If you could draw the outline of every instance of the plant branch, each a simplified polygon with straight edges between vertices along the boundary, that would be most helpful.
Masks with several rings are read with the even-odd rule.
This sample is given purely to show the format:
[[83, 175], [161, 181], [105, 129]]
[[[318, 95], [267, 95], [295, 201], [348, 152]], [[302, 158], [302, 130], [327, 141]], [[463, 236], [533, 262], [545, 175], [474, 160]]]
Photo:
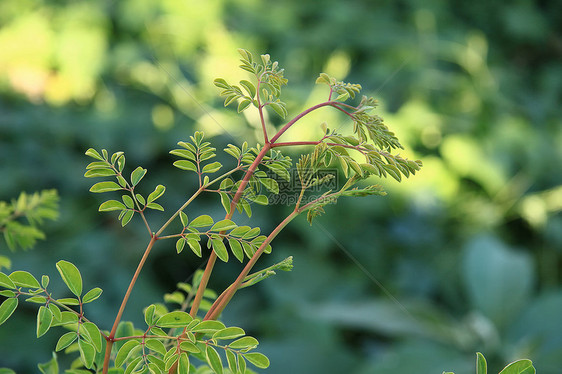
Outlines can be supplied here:
[[269, 235], [254, 254], [239, 275], [233, 284], [222, 294], [217, 299], [213, 304], [204, 319], [205, 320], [214, 320], [220, 315], [242, 284], [244, 280], [271, 241], [278, 235], [280, 231], [301, 212], [298, 210], [293, 210]]
[[106, 339], [106, 352], [104, 360], [103, 370], [103, 374], [107, 374], [108, 370], [111, 351], [118, 325], [121, 319], [126, 305], [131, 294], [132, 290], [149, 255], [157, 239], [157, 236], [153, 235], [139, 263], [123, 299], [120, 308], [116, 317], [112, 328], [109, 335]]

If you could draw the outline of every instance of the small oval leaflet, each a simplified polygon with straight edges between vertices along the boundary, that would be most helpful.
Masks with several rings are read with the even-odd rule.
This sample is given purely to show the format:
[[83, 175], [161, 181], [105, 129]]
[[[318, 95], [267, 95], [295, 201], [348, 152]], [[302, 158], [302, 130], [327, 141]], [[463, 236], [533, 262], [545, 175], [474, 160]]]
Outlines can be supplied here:
[[82, 278], [80, 273], [76, 266], [71, 263], [67, 261], [62, 260], [57, 262], [56, 266], [63, 280], [72, 293], [77, 296], [81, 296], [82, 290]]
[[120, 190], [123, 188], [116, 183], [111, 181], [105, 181], [103, 182], [99, 182], [95, 184], [91, 187], [89, 191], [95, 193], [100, 193], [114, 191]]
[[22, 271], [14, 271], [9, 275], [10, 280], [17, 286], [30, 288], [37, 289], [41, 287], [38, 281], [33, 275], [28, 272]]
[[165, 314], [159, 318], [156, 324], [161, 327], [167, 327], [171, 328], [176, 327], [182, 327], [186, 325], [194, 319], [187, 313], [180, 311], [174, 311], [169, 313]]

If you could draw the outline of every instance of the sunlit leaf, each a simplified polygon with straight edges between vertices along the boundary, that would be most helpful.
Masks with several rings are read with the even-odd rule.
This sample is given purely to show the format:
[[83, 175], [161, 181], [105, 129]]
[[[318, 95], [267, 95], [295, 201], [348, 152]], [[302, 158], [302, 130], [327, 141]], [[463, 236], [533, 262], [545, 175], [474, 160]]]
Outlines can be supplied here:
[[0, 325], [4, 323], [13, 313], [17, 307], [18, 305], [18, 299], [14, 297], [15, 298], [9, 298], [3, 301], [0, 305]]
[[55, 349], [57, 352], [64, 349], [74, 342], [77, 339], [78, 335], [75, 331], [71, 331], [66, 333], [60, 337], [58, 341]]
[[252, 353], [248, 353], [244, 354], [244, 358], [257, 367], [263, 369], [267, 368], [270, 364], [269, 359], [264, 355], [258, 352], [250, 352]]
[[147, 169], [145, 169], [139, 166], [131, 173], [131, 181], [133, 186], [135, 186], [140, 182], [147, 172]]
[[213, 334], [213, 339], [219, 340], [234, 339], [242, 336], [245, 335], [245, 331], [242, 328], [238, 327], [228, 327], [226, 328], [218, 331]]
[[116, 367], [119, 367], [123, 365], [129, 356], [134, 354], [136, 350], [137, 351], [141, 349], [140, 343], [136, 340], [130, 340], [126, 342], [125, 342], [122, 347], [118, 351], [114, 362]]
[[173, 328], [174, 327], [184, 327], [194, 319], [187, 313], [182, 311], [173, 311], [165, 314], [159, 318], [156, 324], [161, 327]]
[[80, 273], [76, 266], [71, 263], [67, 261], [62, 260], [57, 262], [56, 266], [63, 280], [72, 293], [77, 296], [81, 296], [82, 290], [82, 278]]
[[9, 275], [10, 280], [17, 286], [21, 287], [25, 287], [35, 289], [41, 288], [40, 284], [34, 276], [28, 272], [24, 271], [15, 271]]
[[216, 374], [222, 374], [223, 370], [222, 361], [217, 351], [212, 347], [208, 345], [207, 344], [206, 351], [206, 358], [207, 362]]
[[214, 222], [212, 218], [208, 215], [201, 215], [190, 222], [189, 227], [204, 227], [213, 225]]
[[100, 205], [98, 210], [101, 212], [104, 211], [110, 211], [121, 210], [126, 209], [126, 206], [122, 203], [118, 201], [114, 200], [110, 200], [105, 202]]
[[95, 193], [100, 193], [114, 191], [122, 190], [123, 189], [121, 186], [114, 182], [110, 181], [105, 181], [103, 182], [99, 182], [95, 184], [91, 187], [89, 191]]
[[38, 311], [37, 318], [36, 334], [38, 338], [45, 334], [49, 329], [53, 320], [53, 315], [51, 311], [47, 308], [45, 306], [41, 306]]
[[82, 302], [85, 304], [93, 301], [100, 297], [102, 293], [103, 292], [101, 288], [97, 287], [96, 287], [87, 292], [82, 299]]
[[222, 166], [222, 164], [218, 162], [214, 162], [204, 166], [202, 170], [202, 173], [214, 173], [218, 171]]
[[189, 161], [185, 160], [177, 160], [172, 164], [180, 169], [190, 171], [197, 171], [197, 168], [195, 164]]

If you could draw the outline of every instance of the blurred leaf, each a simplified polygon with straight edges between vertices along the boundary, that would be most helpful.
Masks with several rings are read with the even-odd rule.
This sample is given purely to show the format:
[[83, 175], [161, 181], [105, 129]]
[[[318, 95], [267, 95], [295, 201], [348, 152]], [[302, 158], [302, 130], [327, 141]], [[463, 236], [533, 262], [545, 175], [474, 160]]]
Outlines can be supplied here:
[[38, 364], [38, 367], [42, 374], [58, 374], [59, 372], [59, 368], [57, 360], [57, 357], [55, 353], [52, 353], [52, 359], [46, 363], [40, 364]]
[[525, 253], [512, 251], [496, 239], [489, 237], [479, 237], [471, 241], [464, 250], [463, 269], [463, 279], [472, 305], [483, 313], [499, 326], [503, 326], [515, 316], [528, 300], [534, 281], [533, 265], [531, 259]]

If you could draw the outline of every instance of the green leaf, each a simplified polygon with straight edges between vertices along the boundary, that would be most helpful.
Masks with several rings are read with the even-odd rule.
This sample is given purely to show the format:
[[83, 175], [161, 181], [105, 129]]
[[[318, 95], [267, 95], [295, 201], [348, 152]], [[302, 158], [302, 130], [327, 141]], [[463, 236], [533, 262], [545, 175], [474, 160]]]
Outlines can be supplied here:
[[223, 192], [219, 192], [221, 200], [221, 203], [227, 214], [231, 213], [230, 212], [231, 206], [231, 202], [229, 197], [227, 193]]
[[[194, 152], [197, 150], [193, 149], [193, 153], [191, 150], [183, 149], [175, 149], [169, 152], [169, 153], [179, 157], [186, 158], [186, 159], [195, 161], [196, 159]], [[185, 143], [183, 144], [187, 144], [189, 143]]]
[[258, 195], [256, 196], [249, 196], [247, 197], [248, 199], [249, 200], [256, 203], [260, 205], [268, 205], [269, 201], [266, 195]]
[[17, 307], [18, 305], [18, 299], [16, 298], [9, 298], [5, 300], [0, 305], [0, 325], [4, 323], [13, 313]]
[[241, 338], [236, 340], [227, 346], [233, 349], [241, 349], [252, 348], [256, 347], [259, 343], [256, 338], [249, 336], [245, 336]]
[[38, 364], [38, 367], [42, 374], [59, 374], [59, 368], [57, 360], [57, 357], [55, 353], [52, 354], [52, 359], [46, 363]]
[[180, 343], [180, 348], [185, 351], [192, 353], [199, 353], [201, 350], [194, 344], [188, 341], [183, 341], [185, 342]]
[[180, 215], [180, 219], [183, 226], [184, 227], [186, 227], [188, 225], [189, 219], [188, 221], [188, 217], [182, 210], [179, 215]]
[[277, 181], [273, 179], [269, 178], [260, 178], [259, 181], [265, 186], [267, 190], [275, 194], [278, 194], [279, 192], [279, 186]]
[[178, 254], [182, 252], [186, 242], [187, 241], [183, 238], [181, 238], [176, 241], [176, 251]]
[[74, 298], [62, 298], [57, 300], [60, 303], [66, 305], [79, 305], [80, 303], [78, 299]]
[[477, 359], [476, 364], [477, 370], [477, 374], [487, 374], [487, 364], [485, 358], [482, 353], [478, 352], [477, 353]]
[[100, 297], [102, 293], [103, 292], [101, 288], [97, 287], [96, 287], [87, 292], [82, 299], [82, 302], [85, 304], [93, 301]]
[[247, 99], [244, 99], [240, 101], [237, 108], [237, 112], [240, 113], [249, 107], [251, 104], [252, 103], [251, 100]]
[[212, 218], [208, 215], [201, 215], [190, 222], [189, 227], [204, 227], [213, 225], [214, 222]]
[[75, 331], [71, 331], [66, 333], [60, 337], [57, 343], [55, 351], [57, 352], [64, 349], [74, 342], [77, 339], [78, 335]]
[[103, 340], [101, 333], [98, 328], [94, 323], [90, 322], [86, 322], [82, 324], [82, 326], [94, 347], [97, 352], [101, 352], [102, 348]]
[[147, 202], [150, 203], [154, 201], [163, 195], [166, 189], [165, 186], [161, 185], [158, 185], [152, 193], [150, 193], [147, 199]]
[[93, 367], [95, 356], [96, 351], [93, 345], [85, 341], [86, 340], [79, 339], [78, 343], [80, 354], [80, 356], [83, 362], [85, 367], [89, 369]]
[[43, 336], [49, 329], [53, 320], [53, 315], [51, 311], [44, 306], [40, 306], [37, 316], [37, 325], [36, 332], [37, 338]]
[[147, 172], [147, 169], [145, 169], [139, 166], [131, 173], [131, 181], [133, 186], [135, 186], [140, 182]]
[[178, 363], [177, 374], [189, 374], [189, 370], [190, 366], [188, 354], [186, 352], [182, 352], [179, 358]]
[[169, 313], [165, 314], [159, 318], [156, 324], [161, 327], [173, 328], [176, 327], [184, 327], [194, 319], [187, 313], [182, 311], [174, 311]]
[[200, 323], [191, 330], [192, 332], [197, 333], [204, 333], [208, 334], [210, 333], [214, 333], [219, 330], [225, 329], [226, 327], [222, 322], [214, 320], [205, 320]]
[[244, 354], [244, 358], [246, 359], [255, 366], [259, 368], [263, 369], [267, 368], [270, 364], [269, 359], [264, 355], [258, 352], [250, 352], [252, 353], [248, 353]]
[[527, 359], [522, 359], [511, 363], [504, 368], [499, 374], [535, 374], [536, 370], [532, 364], [532, 361]]
[[225, 219], [215, 223], [211, 228], [210, 231], [220, 232], [223, 231], [231, 230], [237, 227], [236, 223], [229, 219]]
[[[130, 209], [134, 209], [135, 205], [134, 201], [132, 197], [128, 195], [124, 195], [123, 194], [122, 199], [126, 207]], [[141, 195], [136, 194], [139, 196]], [[125, 209], [124, 207], [123, 209]]]
[[126, 206], [122, 203], [116, 200], [110, 200], [101, 204], [98, 210], [101, 212], [104, 211], [109, 211], [122, 210], [126, 209]]
[[104, 177], [111, 176], [115, 175], [115, 171], [113, 169], [107, 168], [94, 168], [96, 169], [91, 169], [86, 171], [85, 175], [83, 176], [87, 178], [98, 177]]
[[57, 262], [56, 266], [63, 280], [72, 293], [78, 297], [80, 297], [82, 292], [82, 278], [80, 273], [76, 266], [71, 263], [67, 261], [62, 260]]
[[219, 237], [211, 237], [212, 248], [219, 258], [224, 262], [228, 262], [229, 255], [225, 245], [223, 241], [223, 238]]
[[127, 210], [123, 215], [121, 219], [121, 221], [122, 227], [123, 227], [129, 223], [134, 215], [135, 211], [133, 210]]
[[227, 349], [225, 352], [226, 352], [227, 362], [228, 362], [228, 366], [232, 373], [237, 373], [237, 369], [236, 354], [230, 350]]
[[147, 208], [155, 210], [164, 211], [164, 209], [160, 204], [154, 202], [146, 204]]
[[117, 367], [121, 367], [125, 362], [129, 356], [133, 354], [137, 351], [141, 349], [140, 343], [136, 340], [130, 340], [126, 342], [125, 342], [118, 352], [115, 359], [115, 366]]
[[173, 163], [173, 165], [183, 170], [192, 171], [196, 172], [197, 170], [197, 168], [195, 164], [189, 161], [185, 160], [178, 160]]
[[10, 277], [5, 274], [0, 272], [0, 286], [7, 288], [14, 289], [16, 288], [16, 286], [10, 278]]
[[156, 339], [147, 339], [145, 342], [147, 348], [151, 350], [161, 354], [161, 355], [165, 355], [166, 353], [166, 348], [162, 342], [160, 340]]
[[228, 240], [231, 251], [237, 259], [241, 262], [243, 261], [244, 257], [244, 253], [241, 245], [236, 239], [230, 238]]
[[207, 344], [206, 351], [206, 358], [207, 362], [216, 374], [222, 374], [223, 372], [223, 368], [221, 359], [217, 351], [212, 347], [208, 345]]
[[99, 160], [104, 161], [103, 157], [94, 149], [93, 148], [89, 148], [85, 153], [85, 155]]
[[34, 297], [30, 297], [25, 300], [27, 302], [29, 302], [41, 304], [45, 304], [47, 300], [47, 298], [42, 296], [32, 296]]
[[148, 326], [153, 326], [154, 324], [154, 319], [156, 306], [153, 304], [151, 304], [145, 309], [144, 314], [145, 321]]
[[59, 322], [61, 320], [62, 316], [62, 314], [58, 306], [53, 303], [49, 303], [48, 306], [48, 307], [51, 311], [55, 322]]
[[229, 327], [222, 330], [220, 330], [213, 334], [213, 339], [219, 340], [234, 339], [245, 335], [245, 331], [242, 328], [238, 327]]
[[257, 92], [255, 86], [250, 82], [246, 80], [241, 80], [240, 83], [241, 86], [246, 90], [249, 95], [250, 98], [254, 98]]
[[192, 239], [188, 239], [188, 241], [187, 242], [193, 252], [199, 257], [203, 256], [202, 255], [201, 246], [198, 240]]
[[47, 275], [43, 275], [41, 280], [41, 284], [44, 289], [47, 288], [48, 285], [50, 280], [48, 276]]
[[16, 286], [21, 287], [25, 287], [33, 289], [37, 289], [41, 288], [40, 284], [34, 276], [28, 272], [22, 271], [15, 271], [10, 274], [9, 278]]
[[237, 354], [238, 360], [238, 364], [239, 372], [242, 373], [246, 373], [246, 362], [243, 355], [239, 353]]
[[121, 186], [114, 182], [110, 181], [105, 181], [103, 182], [99, 182], [95, 184], [91, 187], [89, 191], [95, 193], [100, 193], [114, 191], [122, 190], [123, 189]]
[[283, 118], [285, 118], [287, 114], [287, 110], [285, 109], [284, 105], [278, 102], [273, 102], [268, 105], [277, 113], [277, 114]]
[[78, 321], [78, 317], [75, 313], [67, 311], [62, 311], [59, 319], [58, 317], [52, 324], [52, 326], [64, 326], [62, 325], [77, 323]]
[[138, 356], [140, 357], [137, 357], [131, 361], [124, 372], [124, 374], [130, 374], [134, 372], [138, 368], [142, 367], [144, 361], [142, 356]]
[[202, 170], [202, 173], [214, 173], [218, 171], [222, 166], [222, 164], [218, 162], [214, 162], [204, 166]]

